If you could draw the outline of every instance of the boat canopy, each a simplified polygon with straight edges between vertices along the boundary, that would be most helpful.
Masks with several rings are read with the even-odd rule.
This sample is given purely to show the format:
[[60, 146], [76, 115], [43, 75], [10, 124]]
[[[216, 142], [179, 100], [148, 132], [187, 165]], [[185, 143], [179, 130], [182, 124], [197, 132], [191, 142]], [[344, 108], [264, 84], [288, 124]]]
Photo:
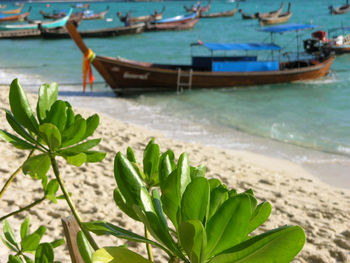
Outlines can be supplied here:
[[290, 31], [298, 31], [308, 29], [312, 29], [320, 26], [315, 25], [307, 24], [306, 24], [285, 24], [287, 25], [283, 25], [268, 27], [257, 30], [264, 32], [277, 33], [282, 33]]
[[200, 42], [200, 45], [202, 45], [212, 51], [225, 50], [281, 50], [281, 47], [273, 43], [228, 43], [224, 44], [216, 43], [208, 43]]

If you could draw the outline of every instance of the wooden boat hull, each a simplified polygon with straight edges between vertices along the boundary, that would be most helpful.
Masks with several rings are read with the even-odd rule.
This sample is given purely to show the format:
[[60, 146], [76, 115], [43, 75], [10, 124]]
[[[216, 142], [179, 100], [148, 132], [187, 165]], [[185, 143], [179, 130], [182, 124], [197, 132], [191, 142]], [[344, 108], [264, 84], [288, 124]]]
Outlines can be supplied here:
[[347, 13], [350, 9], [350, 5], [346, 4], [346, 5], [336, 8], [331, 7], [330, 10], [331, 14], [334, 15], [338, 15]]
[[145, 27], [145, 31], [158, 31], [177, 30], [187, 30], [191, 29], [196, 25], [199, 20], [200, 19], [194, 19], [180, 23], [172, 23], [154, 24], [147, 24]]
[[19, 14], [21, 12], [24, 5], [23, 2], [18, 9], [10, 10], [8, 10], [0, 11], [0, 14]]
[[224, 12], [215, 13], [207, 14], [200, 13], [200, 18], [210, 18], [223, 17], [227, 17], [234, 16], [237, 11], [237, 8], [235, 8], [235, 9]]
[[108, 10], [105, 10], [105, 11], [95, 14], [88, 16], [84, 15], [83, 18], [83, 20], [91, 20], [104, 19], [105, 16], [108, 12]]
[[[142, 33], [144, 29], [144, 25], [140, 24], [142, 25], [133, 25], [125, 27], [120, 27], [108, 28], [96, 30], [91, 30], [81, 31], [79, 32], [82, 37], [87, 38], [111, 37], [113, 37], [125, 35], [137, 34]], [[41, 37], [45, 39], [63, 39], [70, 38], [69, 34], [67, 30], [63, 28], [64, 29], [54, 30], [43, 30], [41, 33]]]
[[[157, 65], [153, 65], [149, 63], [140, 63], [122, 59], [118, 59], [106, 57], [97, 56], [96, 60], [103, 65], [104, 70], [99, 72], [117, 94], [126, 94], [150, 92], [173, 91], [177, 90], [178, 73], [178, 68], [181, 68], [183, 72], [189, 73], [190, 67], [178, 65], [163, 67]], [[330, 57], [324, 61], [308, 67], [266, 72], [215, 72], [193, 71], [191, 89], [234, 87], [240, 87], [267, 84], [283, 83], [297, 81], [314, 79], [325, 76], [328, 72], [335, 57]]]
[[292, 15], [292, 13], [289, 13], [289, 14], [281, 16], [276, 17], [266, 18], [259, 19], [261, 25], [265, 26], [268, 25], [280, 24], [288, 22]]
[[27, 17], [29, 16], [30, 12], [28, 12], [18, 15], [16, 15], [4, 17], [0, 17], [0, 22], [7, 22], [18, 21], [22, 21]]

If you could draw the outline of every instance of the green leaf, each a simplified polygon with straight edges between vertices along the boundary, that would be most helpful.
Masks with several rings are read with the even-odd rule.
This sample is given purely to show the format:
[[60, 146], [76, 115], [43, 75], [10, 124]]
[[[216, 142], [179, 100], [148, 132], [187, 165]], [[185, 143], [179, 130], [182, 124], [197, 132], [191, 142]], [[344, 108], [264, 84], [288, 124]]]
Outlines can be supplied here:
[[201, 166], [196, 167], [192, 167], [191, 165], [190, 170], [191, 181], [192, 180], [195, 178], [200, 177], [205, 177], [206, 169], [206, 167], [201, 165]]
[[204, 262], [205, 258], [205, 249], [207, 241], [206, 238], [206, 234], [204, 228], [202, 224], [199, 220], [188, 220], [190, 221], [185, 221], [180, 224], [179, 229], [179, 235], [182, 247], [183, 247], [190, 259], [191, 263], [199, 263]]
[[58, 96], [58, 87], [57, 83], [52, 83], [50, 84], [43, 84], [39, 89], [39, 93], [36, 111], [37, 111], [37, 115], [40, 122], [41, 123], [42, 123], [54, 102], [57, 100]]
[[11, 110], [13, 114], [13, 115], [18, 122], [29, 130], [35, 133], [38, 131], [38, 124], [33, 113], [25, 92], [23, 88], [20, 84], [18, 80], [19, 79], [14, 79], [11, 84], [10, 86], [9, 99]]
[[40, 179], [44, 177], [47, 173], [49, 170], [51, 163], [50, 157], [46, 154], [41, 154], [31, 157], [24, 162], [22, 169], [24, 174], [28, 174], [34, 179]]
[[86, 130], [84, 135], [82, 139], [85, 139], [93, 134], [97, 128], [100, 120], [98, 115], [96, 114], [95, 114], [91, 116], [86, 120]]
[[93, 222], [83, 223], [83, 225], [87, 230], [92, 232], [96, 234], [97, 235], [112, 235], [118, 238], [126, 239], [132, 241], [138, 242], [147, 243], [160, 247], [162, 246], [155, 242], [144, 237], [127, 230], [121, 228], [112, 224], [102, 221], [95, 221]]
[[87, 157], [85, 153], [79, 153], [79, 154], [71, 156], [63, 156], [67, 161], [68, 163], [78, 167], [80, 166], [87, 161]]
[[23, 262], [19, 256], [9, 255], [8, 263], [23, 263]]
[[63, 132], [65, 128], [67, 120], [67, 116], [66, 107], [67, 107], [65, 102], [61, 100], [58, 100], [54, 102], [54, 103], [51, 107], [44, 121], [44, 123], [50, 123], [56, 126], [60, 132]]
[[100, 249], [99, 249], [93, 254], [92, 261], [94, 263], [131, 263], [129, 262], [136, 263], [150, 263], [152, 262], [144, 258], [140, 255], [124, 247], [105, 247]]
[[255, 210], [254, 211], [250, 220], [247, 231], [248, 234], [253, 231], [261, 225], [269, 218], [272, 208], [271, 204], [268, 202], [264, 202], [260, 204], [259, 204]]
[[65, 243], [64, 239], [58, 239], [60, 240], [56, 240], [50, 243], [53, 248], [56, 248], [64, 244]]
[[16, 148], [21, 149], [33, 149], [37, 148], [35, 146], [30, 144], [14, 135], [11, 134], [5, 131], [0, 129], [0, 139], [4, 139], [3, 140], [8, 142], [15, 146]]
[[7, 110], [5, 110], [6, 112], [6, 118], [8, 122], [14, 131], [23, 138], [27, 141], [35, 145], [39, 144], [37, 140], [34, 138], [33, 138], [31, 134], [27, 132], [27, 130], [19, 123], [17, 121], [11, 113]]
[[159, 166], [160, 164], [159, 173], [159, 177], [160, 185], [161, 189], [163, 189], [167, 180], [168, 177], [176, 167], [176, 163], [174, 167], [172, 164], [171, 155], [168, 153], [164, 153], [160, 158]]
[[137, 172], [133, 166], [127, 158], [120, 152], [118, 152], [115, 157], [114, 164], [114, 173], [117, 184], [120, 191], [124, 197], [127, 204], [131, 207], [135, 204], [136, 205], [142, 205], [141, 200], [141, 188], [144, 187], [144, 183], [141, 180]]
[[135, 163], [137, 162], [135, 156], [135, 155], [131, 147], [128, 147], [127, 150], [127, 159], [131, 162]]
[[61, 136], [60, 132], [56, 126], [50, 123], [44, 123], [39, 126], [39, 132], [42, 139], [43, 137], [43, 139], [51, 150], [55, 150], [59, 148], [61, 145]]
[[80, 144], [78, 144], [74, 146], [60, 150], [58, 153], [61, 155], [66, 156], [72, 155], [76, 155], [82, 152], [88, 151], [90, 149], [94, 147], [100, 143], [101, 139], [92, 139], [94, 140], [89, 140]]
[[80, 254], [84, 262], [85, 263], [91, 263], [92, 261], [92, 256], [93, 252], [88, 240], [87, 239], [82, 231], [79, 231], [77, 234], [77, 243]]
[[141, 221], [140, 220], [132, 208], [132, 207], [127, 204], [125, 199], [122, 195], [119, 189], [115, 187], [113, 195], [116, 205], [126, 214], [130, 217], [137, 221]]
[[86, 156], [86, 162], [92, 163], [97, 162], [98, 162], [102, 161], [105, 157], [107, 153], [106, 152], [92, 151], [88, 151], [84, 152]]
[[297, 255], [302, 248], [305, 242], [305, 234], [302, 228], [298, 226], [284, 226], [254, 237], [238, 245], [227, 250], [213, 258], [209, 263], [232, 263], [236, 262], [243, 263], [252, 263], [259, 262], [264, 263], [277, 262], [286, 263], [291, 262], [293, 258]]
[[3, 225], [3, 232], [7, 241], [11, 244], [15, 246], [18, 250], [18, 245], [15, 239], [15, 237], [11, 228], [7, 220], [5, 218]]
[[45, 197], [51, 201], [56, 204], [57, 202], [56, 198], [56, 194], [59, 188], [59, 184], [57, 180], [56, 179], [52, 179], [48, 184], [45, 189]]
[[70, 104], [66, 101], [66, 109], [67, 117], [66, 126], [65, 128], [67, 129], [71, 127], [73, 124], [74, 126], [75, 120], [75, 116], [72, 108]]
[[154, 141], [152, 139], [151, 141], [147, 146], [144, 152], [143, 162], [144, 172], [146, 176], [147, 180], [147, 184], [151, 185], [155, 185], [160, 182], [159, 181], [159, 177], [158, 172], [159, 164], [160, 152], [159, 145], [152, 143], [150, 143]]
[[208, 220], [214, 215], [219, 208], [228, 198], [228, 190], [223, 185], [219, 185], [219, 186], [211, 190], [210, 195], [210, 204]]
[[26, 263], [34, 263], [34, 261], [30, 258], [27, 256], [23, 254], [24, 255], [22, 255], [25, 260]]
[[193, 179], [186, 189], [182, 197], [181, 204], [181, 220], [185, 221], [193, 219], [199, 220], [205, 227], [205, 220], [208, 216], [210, 198], [209, 193], [209, 184], [207, 179], [203, 177], [198, 177]]
[[22, 240], [28, 235], [30, 220], [28, 216], [27, 216], [23, 222], [22, 222], [20, 231], [21, 239]]
[[22, 252], [31, 252], [36, 250], [39, 244], [41, 239], [46, 231], [46, 227], [42, 226], [40, 226], [36, 231], [29, 235], [27, 235], [23, 240], [22, 238], [21, 244]]
[[15, 252], [18, 252], [19, 250], [20, 249], [15, 249], [17, 248], [12, 245], [1, 236], [0, 237], [1, 241], [3, 242], [5, 246], [9, 248], [11, 250]]
[[251, 211], [250, 200], [247, 194], [243, 194], [230, 198], [222, 204], [222, 205], [208, 222], [206, 229], [207, 239], [208, 241], [207, 246], [206, 257], [208, 258], [217, 254], [229, 248], [238, 244], [244, 240], [247, 236], [247, 229], [249, 221], [251, 217]]
[[53, 247], [48, 243], [41, 243], [37, 248], [35, 254], [35, 263], [53, 263], [54, 258], [54, 254]]
[[178, 194], [180, 194], [180, 200], [187, 186], [190, 182], [191, 181], [190, 172], [190, 167], [187, 153], [182, 153], [179, 158], [177, 169], [177, 186], [179, 189], [180, 190]]
[[211, 191], [216, 188], [220, 186], [221, 185], [222, 185], [221, 181], [219, 179], [213, 178], [208, 180], [210, 187], [210, 191]]
[[81, 141], [85, 134], [86, 130], [86, 120], [80, 117], [81, 118], [76, 118], [73, 125], [72, 125], [68, 128], [62, 133], [62, 147], [66, 147], [77, 143]]

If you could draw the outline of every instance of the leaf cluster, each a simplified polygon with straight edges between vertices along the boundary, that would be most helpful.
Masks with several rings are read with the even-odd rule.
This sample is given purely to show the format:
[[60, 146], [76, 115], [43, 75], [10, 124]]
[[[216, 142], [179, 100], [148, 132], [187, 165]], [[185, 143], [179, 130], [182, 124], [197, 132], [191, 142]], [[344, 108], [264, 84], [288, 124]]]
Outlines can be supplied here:
[[[14, 253], [9, 255], [8, 262], [11, 263], [54, 263], [54, 248], [64, 244], [64, 240], [62, 239], [51, 242], [40, 242], [42, 238], [46, 231], [46, 227], [41, 226], [32, 233], [29, 233], [29, 223], [30, 225], [29, 216], [21, 223], [20, 234], [20, 242], [17, 242], [14, 233], [7, 220], [4, 220], [3, 228], [3, 232], [4, 236], [0, 236], [0, 238], [5, 245]], [[34, 262], [31, 258], [28, 254], [34, 254]]]
[[[169, 255], [170, 261], [176, 258], [186, 262], [200, 263], [205, 262], [215, 263], [234, 262], [290, 262], [303, 247], [305, 240], [304, 230], [298, 226], [285, 226], [271, 230], [259, 235], [251, 233], [269, 218], [271, 211], [271, 203], [264, 201], [259, 204], [252, 189], [239, 193], [234, 189], [230, 189], [218, 179], [205, 179], [205, 167], [201, 166], [196, 167], [190, 166], [187, 153], [181, 154], [176, 162], [174, 153], [170, 150], [161, 153], [157, 144], [151, 139], [144, 152], [143, 167], [136, 160], [132, 149], [128, 147], [126, 155], [119, 152], [115, 155], [114, 166], [114, 175], [118, 186], [114, 191], [114, 200], [118, 207], [130, 217], [143, 223], [154, 239], [154, 241], [109, 223], [102, 221], [83, 223], [87, 229], [99, 235], [107, 234], [133, 241], [147, 243], [162, 249]], [[91, 256], [90, 261], [95, 253], [105, 255], [105, 260], [91, 262], [118, 262], [106, 260], [114, 260], [126, 252], [118, 247], [109, 247], [98, 250]], [[139, 262], [150, 262], [145, 259]]]

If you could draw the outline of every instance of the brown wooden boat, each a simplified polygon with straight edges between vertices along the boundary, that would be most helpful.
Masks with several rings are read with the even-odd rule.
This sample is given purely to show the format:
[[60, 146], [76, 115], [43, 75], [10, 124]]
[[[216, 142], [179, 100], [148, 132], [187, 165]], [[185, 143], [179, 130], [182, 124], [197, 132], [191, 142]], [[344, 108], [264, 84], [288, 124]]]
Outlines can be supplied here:
[[[139, 34], [143, 32], [145, 27], [145, 25], [140, 23], [134, 25], [119, 27], [115, 27], [99, 29], [89, 30], [85, 30], [79, 31], [79, 33], [82, 37], [87, 38], [94, 38], [123, 36], [124, 35]], [[58, 29], [45, 29], [41, 31], [41, 37], [45, 39], [61, 39], [70, 38], [69, 34], [66, 28], [60, 28]]]
[[265, 13], [260, 13], [259, 11], [258, 16], [260, 18], [266, 18], [279, 16], [282, 11], [284, 7], [284, 2], [282, 2], [280, 8], [278, 10], [272, 11]]
[[131, 25], [132, 24], [143, 22], [150, 22], [150, 21], [162, 19], [163, 13], [165, 12], [165, 8], [164, 6], [161, 12], [158, 12], [156, 9], [153, 14], [149, 15], [133, 17], [131, 16], [131, 12], [132, 11], [128, 12], [124, 17], [121, 12], [117, 12], [117, 15], [121, 22], [126, 23], [126, 22]]
[[202, 7], [201, 5], [200, 7], [200, 1], [199, 1], [191, 7], [184, 6], [185, 10], [190, 13], [195, 12], [199, 12], [199, 14], [209, 11], [209, 10], [211, 7], [211, 0], [209, 0], [208, 4], [207, 5]]
[[238, 11], [241, 15], [243, 20], [244, 18], [244, 20], [251, 19], [257, 19], [259, 17], [259, 13], [252, 14], [252, 15], [245, 13], [244, 12], [242, 9], [239, 9]]
[[[81, 18], [83, 20], [87, 20], [104, 19], [105, 15], [107, 14], [109, 10], [109, 6], [107, 6], [106, 10], [99, 13], [95, 13], [89, 10], [86, 10], [82, 12], [78, 12], [72, 13], [70, 19], [72, 20], [76, 20], [79, 18]], [[47, 13], [42, 10], [41, 9], [40, 14], [44, 17], [42, 18], [51, 19], [58, 19], [63, 17], [66, 16], [67, 12], [65, 11], [61, 11], [55, 12], [51, 14]]]
[[3, 17], [0, 16], [0, 22], [9, 22], [22, 21], [24, 20], [29, 16], [30, 12], [31, 11], [27, 11], [27, 12], [22, 14], [16, 15], [7, 16]]
[[[205, 61], [210, 62], [213, 57], [200, 57], [202, 61], [196, 67], [194, 62], [192, 65], [169, 65], [140, 62], [119, 58], [106, 57], [97, 55], [92, 64], [98, 71], [114, 91], [118, 95], [137, 93], [172, 91], [177, 91], [182, 90], [185, 86], [189, 89], [218, 88], [229, 87], [239, 87], [253, 85], [280, 83], [312, 79], [318, 78], [326, 75], [331, 67], [334, 57], [330, 56], [306, 61], [302, 60], [280, 63], [279, 70], [265, 71], [229, 72], [225, 71], [221, 72], [214, 72], [201, 63]], [[67, 28], [72, 38], [80, 49], [84, 55], [88, 54], [88, 49], [73, 24], [68, 24]], [[225, 60], [220, 62], [230, 62]]]
[[347, 13], [350, 9], [350, 6], [348, 0], [346, 0], [346, 4], [337, 8], [334, 8], [333, 5], [329, 6], [330, 12], [333, 15], [343, 14]]
[[238, 4], [237, 7], [234, 9], [227, 11], [215, 13], [203, 14], [205, 13], [200, 13], [199, 17], [202, 18], [210, 18], [223, 17], [227, 17], [234, 16], [238, 9]]
[[0, 14], [20, 14], [20, 12], [21, 12], [24, 5], [22, 2], [19, 7], [19, 8], [12, 10], [8, 10], [0, 11]]
[[83, 13], [83, 20], [91, 20], [104, 19], [105, 15], [107, 14], [109, 10], [109, 6], [107, 6], [105, 11], [103, 11], [99, 13], [94, 13], [94, 12], [89, 10], [85, 10]]
[[288, 6], [288, 11], [277, 16], [261, 18], [259, 17], [260, 24], [263, 26], [277, 24], [285, 23], [288, 22], [288, 21], [292, 15], [291, 8], [291, 3], [289, 3]]
[[173, 23], [153, 24], [147, 23], [145, 27], [145, 31], [168, 31], [175, 30], [173, 31], [180, 30], [187, 30], [191, 29], [196, 25], [199, 20], [197, 17], [196, 19], [194, 19], [180, 23]]

